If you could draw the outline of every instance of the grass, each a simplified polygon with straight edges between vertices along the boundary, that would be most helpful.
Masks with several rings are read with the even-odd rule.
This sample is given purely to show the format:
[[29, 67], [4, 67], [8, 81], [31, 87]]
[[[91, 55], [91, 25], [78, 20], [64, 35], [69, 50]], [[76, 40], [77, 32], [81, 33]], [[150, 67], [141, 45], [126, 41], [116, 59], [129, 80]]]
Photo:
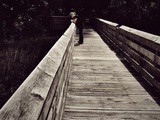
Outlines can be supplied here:
[[50, 36], [46, 35], [37, 35], [33, 37], [24, 37], [20, 39], [22, 40], [15, 40], [5, 41], [1, 42], [0, 47], [0, 109], [4, 104], [11, 96], [15, 91], [21, 84], [32, 71], [41, 60], [62, 34], [63, 33], [61, 33]]

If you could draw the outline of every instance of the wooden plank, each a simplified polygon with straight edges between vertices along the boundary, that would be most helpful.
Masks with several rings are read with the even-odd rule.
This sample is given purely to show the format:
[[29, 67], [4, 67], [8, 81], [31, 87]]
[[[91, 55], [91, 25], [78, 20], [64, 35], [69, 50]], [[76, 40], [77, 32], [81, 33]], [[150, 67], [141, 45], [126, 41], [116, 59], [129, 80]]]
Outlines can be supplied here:
[[155, 66], [141, 56], [137, 53], [125, 45], [124, 44], [120, 47], [125, 51], [126, 51], [126, 53], [138, 63], [139, 63], [139, 65], [147, 71], [149, 72], [147, 73], [150, 73], [153, 77], [154, 75], [154, 78], [158, 80], [159, 77], [160, 79], [160, 70]]
[[155, 112], [151, 111], [106, 111], [108, 112], [104, 111], [98, 112], [97, 111], [79, 110], [77, 109], [73, 111], [72, 110], [68, 110], [68, 111], [65, 115], [63, 119], [64, 120], [117, 120], [115, 119], [120, 120], [158, 120], [160, 117], [160, 116], [159, 112], [153, 111]]
[[[62, 36], [56, 43], [42, 60], [28, 77], [3, 107], [0, 112], [0, 119], [3, 120], [10, 120], [14, 119], [25, 120], [29, 120], [33, 119], [34, 120], [41, 119], [43, 120], [48, 118], [46, 117], [52, 117], [51, 113], [50, 115], [49, 113], [51, 109], [52, 112], [57, 112], [57, 109], [55, 109], [59, 102], [60, 98], [63, 99], [65, 98], [60, 94], [65, 95], [61, 93], [62, 86], [63, 88], [65, 83], [68, 76], [66, 70], [70, 71], [68, 70], [70, 69], [65, 69], [63, 70], [64, 67], [69, 68], [70, 65], [68, 63], [69, 58], [66, 59], [65, 57], [73, 57], [71, 56], [67, 56], [69, 53], [68, 49], [70, 48], [67, 46], [73, 46], [70, 41], [74, 41], [73, 40], [72, 38], [73, 34], [66, 34], [69, 36]], [[70, 32], [74, 33], [74, 29], [75, 25], [71, 23], [71, 25], [68, 32]], [[64, 110], [60, 109], [59, 116], [62, 116], [61, 110], [62, 111]], [[55, 114], [52, 116], [55, 117]], [[54, 107], [52, 106], [54, 103]], [[70, 52], [71, 54], [71, 49]]]
[[121, 26], [119, 30], [119, 32], [125, 36], [126, 36], [132, 40], [138, 42], [140, 44], [147, 46], [147, 47], [159, 52], [160, 52], [160, 48], [159, 43], [155, 42], [158, 41], [160, 38], [160, 36], [158, 36], [151, 34], [138, 30], [131, 28], [130, 28], [126, 26]]
[[[0, 113], [0, 118], [1, 120], [18, 119], [38, 119], [38, 117], [40, 113], [44, 102], [47, 96], [47, 94], [53, 79], [54, 78], [45, 73], [41, 70], [37, 68], [36, 68], [33, 73], [35, 74], [31, 74], [27, 79], [16, 92], [17, 93], [13, 95], [1, 110]], [[42, 82], [39, 82], [40, 81]]]
[[99, 19], [96, 20], [100, 21], [100, 24], [104, 23], [106, 25], [113, 27], [113, 28], [119, 24], [113, 22], [102, 19], [97, 18]]
[[[68, 88], [66, 101], [65, 110], [63, 117], [63, 120], [85, 120], [109, 119], [107, 120], [116, 119], [140, 119], [144, 120], [152, 118], [154, 120], [156, 120], [159, 116], [160, 108], [154, 100], [140, 84], [144, 79], [137, 74], [137, 72], [126, 65], [122, 64], [126, 62], [123, 57], [117, 57], [116, 53], [109, 48], [93, 30], [89, 29], [84, 29], [85, 34], [84, 35], [84, 44], [79, 46], [75, 46], [73, 56], [73, 61], [71, 75]], [[110, 43], [116, 43], [120, 43], [115, 40], [110, 39]], [[101, 32], [104, 38], [107, 37], [102, 30]], [[123, 47], [123, 42], [119, 44]], [[125, 52], [126, 56], [128, 54]], [[109, 36], [106, 40], [110, 37]]]
[[[105, 38], [109, 36], [110, 37], [106, 40], [108, 41], [109, 39], [111, 43], [108, 43], [112, 46], [117, 49], [119, 45], [120, 46], [122, 47], [120, 48], [127, 52], [128, 55], [134, 59], [136, 59], [134, 60], [140, 64], [138, 65], [140, 65], [151, 74], [158, 80], [160, 76], [159, 77], [159, 72], [160, 70], [153, 65], [142, 57], [135, 52], [133, 50], [126, 46], [127, 45], [131, 47], [132, 48], [133, 48], [138, 52], [140, 51], [141, 54], [146, 56], [152, 60], [150, 60], [154, 65], [156, 60], [156, 64], [159, 60], [159, 57], [156, 55], [145, 49], [141, 47], [135, 43], [132, 42], [132, 41], [125, 38], [121, 35], [120, 34], [118, 38], [121, 38], [120, 41], [121, 39], [121, 42], [119, 41], [107, 32], [104, 33], [108, 36], [106, 36], [102, 33], [104, 38], [107, 39]], [[144, 76], [146, 76], [146, 78], [151, 79], [152, 79], [148, 73], [144, 71]], [[118, 46], [115, 45], [112, 41], [113, 39], [114, 41]], [[126, 44], [121, 43], [123, 42]], [[157, 60], [154, 59], [157, 58]]]
[[155, 80], [156, 78], [158, 82], [160, 80], [157, 78], [160, 78], [160, 72], [159, 68], [155, 68], [157, 67], [155, 66], [142, 57], [137, 53], [124, 44], [123, 44], [119, 41], [115, 39], [117, 42], [115, 42], [119, 45], [117, 46], [121, 46], [122, 51], [123, 49], [122, 53], [124, 51], [132, 58], [138, 63], [139, 63], [139, 65], [147, 71], [149, 72], [147, 73], [150, 73], [153, 77], [154, 75]]
[[153, 76], [152, 76], [147, 72], [146, 71], [146, 70], [141, 67], [134, 59], [130, 58], [131, 57], [127, 54], [125, 54], [125, 56], [127, 59], [133, 66], [141, 75], [141, 76], [145, 77], [145, 78], [152, 86], [153, 84], [153, 88], [154, 87], [158, 90], [160, 90], [160, 83], [158, 82], [159, 80], [154, 79]]
[[158, 63], [155, 63], [155, 55], [156, 57], [155, 53], [154, 53], [150, 51], [145, 48], [144, 48], [137, 44], [132, 42], [133, 41], [131, 41], [120, 35], [119, 35], [118, 39], [122, 41], [121, 42], [125, 43], [125, 44], [135, 50], [137, 51], [135, 52], [137, 52], [149, 59], [153, 64], [157, 64], [158, 66]]

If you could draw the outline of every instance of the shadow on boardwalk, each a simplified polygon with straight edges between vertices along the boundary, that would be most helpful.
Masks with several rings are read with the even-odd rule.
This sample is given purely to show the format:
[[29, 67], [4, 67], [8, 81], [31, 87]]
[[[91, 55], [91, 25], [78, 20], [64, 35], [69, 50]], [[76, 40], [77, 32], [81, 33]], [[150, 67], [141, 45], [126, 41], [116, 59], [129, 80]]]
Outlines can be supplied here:
[[108, 46], [110, 49], [116, 53], [116, 55], [119, 59], [125, 66], [139, 83], [151, 96], [160, 107], [160, 93], [157, 91], [155, 89], [148, 81], [147, 83], [147, 80], [141, 76], [141, 74], [135, 70], [133, 66], [131, 66], [131, 65], [125, 58], [122, 53], [121, 53], [114, 48], [113, 45], [108, 42], [106, 42], [106, 41], [102, 39]]

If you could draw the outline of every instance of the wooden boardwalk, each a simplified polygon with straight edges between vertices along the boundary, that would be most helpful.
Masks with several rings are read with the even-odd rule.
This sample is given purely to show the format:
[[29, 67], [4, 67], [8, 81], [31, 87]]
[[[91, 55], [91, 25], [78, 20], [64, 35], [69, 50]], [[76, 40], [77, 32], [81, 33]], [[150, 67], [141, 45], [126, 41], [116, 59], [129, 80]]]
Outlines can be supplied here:
[[141, 85], [138, 81], [142, 80], [133, 69], [128, 70], [124, 64], [125, 60], [119, 57], [105, 44], [97, 33], [91, 29], [85, 29], [84, 34], [84, 44], [79, 46], [75, 46], [73, 55], [73, 59], [72, 74], [70, 78], [69, 83], [64, 114], [63, 116], [63, 120], [160, 120], [160, 107], [146, 91]]

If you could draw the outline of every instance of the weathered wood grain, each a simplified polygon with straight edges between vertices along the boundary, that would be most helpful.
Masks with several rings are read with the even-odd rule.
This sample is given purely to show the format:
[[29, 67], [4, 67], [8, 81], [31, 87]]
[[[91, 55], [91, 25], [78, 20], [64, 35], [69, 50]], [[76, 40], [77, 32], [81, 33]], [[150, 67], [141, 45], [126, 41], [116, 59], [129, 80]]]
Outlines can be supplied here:
[[51, 49], [39, 64], [13, 95], [7, 102], [0, 111], [0, 119], [3, 120], [46, 120], [46, 119], [50, 120], [54, 119], [58, 120], [62, 117], [65, 99], [66, 90], [68, 83], [68, 79], [70, 72], [72, 58], [72, 54], [74, 42], [73, 36], [74, 36], [75, 29], [75, 25], [71, 24], [69, 28], [67, 30]]
[[[134, 70], [130, 68], [123, 64], [127, 61], [122, 57], [118, 57], [115, 52], [110, 49], [102, 40], [96, 32], [91, 29], [84, 29], [84, 44], [79, 46], [75, 46], [73, 54], [73, 63], [72, 67], [71, 76], [69, 82], [65, 107], [65, 111], [63, 116], [63, 120], [113, 120], [122, 120], [126, 119], [128, 120], [132, 119], [139, 120], [158, 120], [160, 117], [160, 107], [142, 86], [144, 79], [137, 74]], [[153, 97], [158, 99], [156, 96]]]
[[[160, 75], [160, 50], [159, 52], [160, 44], [159, 45], [160, 36], [158, 36], [141, 31], [131, 28], [124, 26], [123, 25], [119, 27], [116, 26], [116, 23], [114, 24], [111, 22], [100, 19], [96, 19], [96, 21], [95, 26], [105, 42], [113, 49], [118, 53], [119, 53], [123, 54], [133, 67], [153, 86], [159, 91], [160, 89], [160, 81], [159, 83]], [[108, 27], [108, 26], [112, 26], [113, 27]]]
[[159, 43], [160, 38], [159, 36], [148, 33], [142, 31], [127, 27], [128, 26], [121, 26], [119, 29], [119, 33], [124, 34], [122, 35], [126, 36], [132, 40], [137, 42], [141, 44], [142, 45], [148, 46], [150, 48], [154, 50], [158, 50], [156, 51], [160, 52], [160, 48]]

